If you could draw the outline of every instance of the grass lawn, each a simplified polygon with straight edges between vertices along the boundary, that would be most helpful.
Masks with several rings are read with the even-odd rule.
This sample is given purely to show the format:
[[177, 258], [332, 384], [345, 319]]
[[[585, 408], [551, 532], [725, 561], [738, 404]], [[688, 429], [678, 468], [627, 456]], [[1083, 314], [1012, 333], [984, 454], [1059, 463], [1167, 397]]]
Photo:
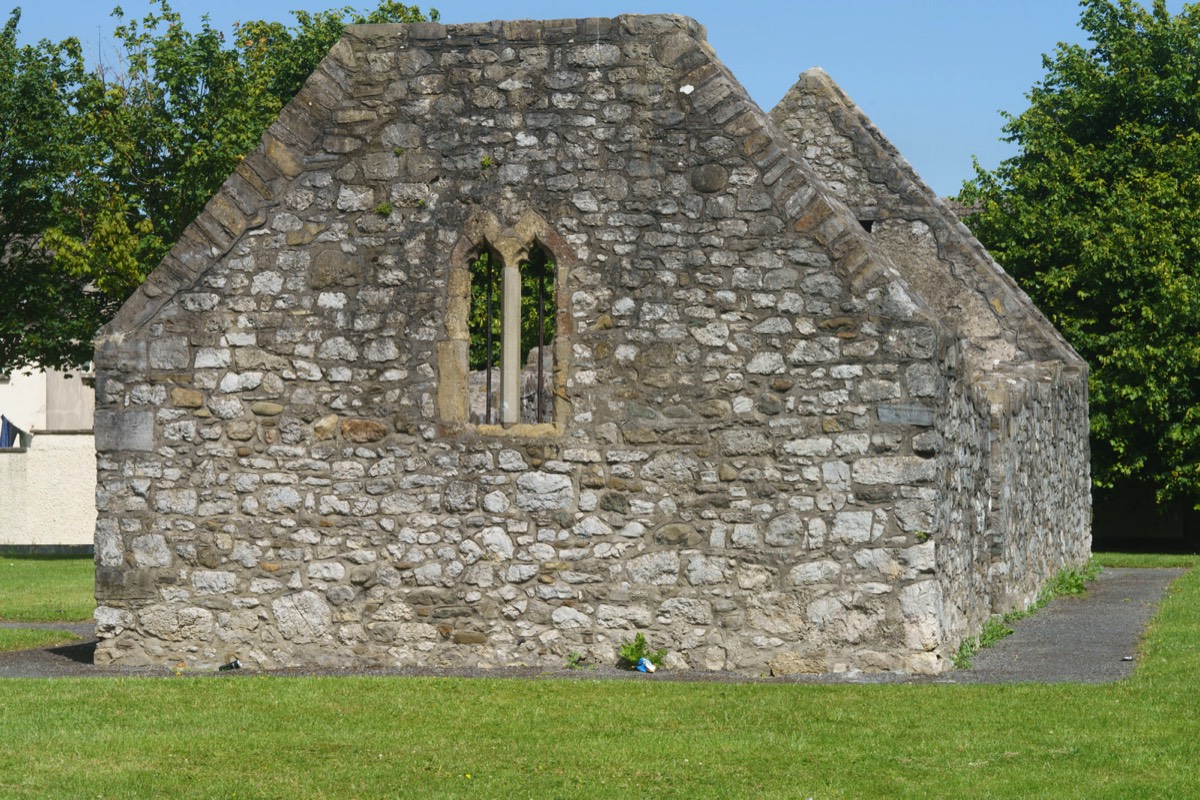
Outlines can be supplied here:
[[[835, 686], [684, 684], [644, 680], [624, 682], [363, 678], [284, 678], [241, 675], [161, 679], [0, 680], [0, 798], [212, 797], [217, 798], [501, 797], [1006, 798], [1176, 798], [1200, 796], [1200, 571], [1191, 571], [1172, 588], [1153, 624], [1135, 677], [1112, 685], [906, 686]], [[1154, 565], [1193, 565], [1194, 558], [1159, 558]]]
[[75, 621], [91, 619], [95, 607], [93, 592], [94, 566], [92, 557], [74, 557], [0, 556], [0, 621]]
[[66, 631], [39, 629], [20, 629], [0, 628], [0, 652], [7, 652], [27, 649], [46, 648], [78, 641], [80, 637]]

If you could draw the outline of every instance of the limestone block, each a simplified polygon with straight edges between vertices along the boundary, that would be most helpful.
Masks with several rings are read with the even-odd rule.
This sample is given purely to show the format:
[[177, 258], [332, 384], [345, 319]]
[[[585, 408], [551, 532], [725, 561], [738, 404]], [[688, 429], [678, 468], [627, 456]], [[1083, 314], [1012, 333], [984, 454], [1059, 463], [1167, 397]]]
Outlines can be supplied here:
[[647, 608], [639, 605], [627, 606], [620, 606], [608, 604], [601, 604], [597, 607], [596, 620], [598, 626], [608, 628], [636, 629], [648, 627], [653, 622], [653, 616]]
[[162, 513], [189, 515], [196, 513], [198, 501], [197, 491], [190, 489], [177, 489], [173, 490], [165, 489], [157, 492], [155, 499], [155, 509]]
[[[141, 568], [166, 567], [171, 566], [172, 558], [164, 537], [160, 534], [147, 534], [132, 538], [130, 547], [135, 563]], [[101, 551], [103, 562], [104, 553]], [[117, 562], [114, 566], [121, 562]]]
[[295, 488], [288, 486], [271, 487], [263, 493], [262, 500], [268, 512], [277, 513], [296, 510], [300, 508], [303, 499]]
[[789, 454], [802, 457], [827, 456], [832, 452], [834, 441], [828, 437], [815, 437], [790, 440], [783, 445], [783, 451]]
[[202, 642], [208, 639], [212, 632], [214, 621], [212, 613], [206, 609], [193, 607], [180, 608], [160, 604], [143, 608], [138, 615], [140, 625], [150, 636], [167, 641], [195, 641]]
[[[526, 511], [549, 511], [570, 509], [574, 501], [574, 487], [569, 476], [538, 471], [525, 473], [517, 478], [516, 507]], [[494, 506], [501, 511], [507, 504], [507, 497], [494, 498]]]
[[874, 458], [863, 458], [854, 462], [852, 469], [853, 480], [857, 483], [867, 485], [912, 485], [933, 481], [937, 475], [939, 463], [935, 460], [904, 456], [886, 456]]
[[523, 583], [537, 576], [541, 569], [537, 565], [527, 564], [514, 564], [509, 566], [506, 575], [506, 579], [511, 583]]
[[837, 577], [842, 571], [841, 565], [834, 561], [826, 559], [802, 564], [793, 567], [788, 574], [788, 582], [793, 585], [802, 585], [827, 582]]
[[674, 551], [661, 551], [648, 554], [631, 559], [626, 566], [626, 571], [631, 582], [656, 585], [666, 585], [675, 584], [678, 580], [680, 565], [679, 555]]
[[207, 402], [208, 409], [216, 419], [229, 420], [234, 419], [242, 415], [244, 408], [242, 401], [236, 397], [210, 397]]
[[941, 645], [943, 637], [942, 616], [942, 592], [940, 584], [935, 579], [911, 584], [902, 588], [899, 594], [900, 609], [904, 617], [904, 638], [906, 646], [918, 650], [933, 650]]
[[103, 567], [118, 567], [124, 565], [124, 550], [120, 533], [115, 520], [102, 518], [97, 521], [94, 544], [95, 553], [99, 565]]
[[501, 514], [507, 511], [510, 505], [509, 497], [503, 491], [495, 490], [485, 495], [482, 502], [484, 510], [490, 513], [496, 513]]
[[151, 339], [149, 346], [149, 357], [151, 369], [172, 370], [187, 369], [190, 365], [190, 350], [188, 341], [185, 337], [173, 336], [167, 336]]
[[152, 411], [146, 411], [97, 409], [94, 415], [94, 423], [96, 447], [99, 452], [120, 451], [152, 451], [154, 447], [154, 415]]
[[769, 671], [771, 676], [782, 676], [800, 674], [821, 674], [826, 672], [826, 665], [823, 658], [794, 652], [786, 652], [773, 657], [768, 664]]
[[927, 406], [916, 404], [896, 404], [880, 404], [877, 408], [877, 412], [880, 423], [887, 424], [910, 425], [920, 427], [929, 427], [933, 425], [935, 417], [933, 409]]
[[334, 561], [309, 562], [307, 569], [307, 574], [310, 579], [329, 581], [340, 581], [344, 579], [346, 574], [346, 568], [341, 562]]
[[568, 630], [591, 627], [591, 619], [585, 614], [575, 609], [568, 606], [562, 606], [555, 609], [551, 614], [551, 618], [555, 627], [562, 630]]
[[805, 539], [806, 529], [804, 521], [794, 511], [774, 517], [768, 524], [764, 537], [766, 544], [777, 547], [791, 547], [801, 543]]
[[669, 625], [675, 623], [683, 623], [691, 625], [710, 625], [713, 620], [711, 605], [706, 601], [689, 598], [672, 598], [661, 604], [657, 612], [656, 619], [660, 624]]
[[197, 570], [192, 573], [191, 580], [193, 589], [197, 595], [208, 595], [225, 594], [233, 592], [237, 585], [237, 578], [235, 574], [229, 571], [209, 570]]
[[757, 374], [762, 375], [782, 373], [786, 368], [782, 355], [775, 352], [763, 352], [755, 355], [746, 367], [746, 371], [751, 374]]
[[478, 489], [476, 484], [463, 481], [452, 481], [447, 487], [443, 497], [443, 502], [447, 510], [452, 512], [473, 511], [477, 506], [477, 497]]
[[358, 360], [358, 349], [343, 336], [336, 336], [323, 341], [317, 352], [319, 357], [326, 359], [347, 361], [352, 362]]
[[774, 580], [774, 576], [771, 570], [764, 566], [752, 564], [740, 564], [736, 570], [736, 582], [739, 589], [752, 592], [765, 590], [772, 587]]
[[718, 556], [694, 556], [689, 560], [687, 568], [687, 578], [689, 583], [695, 586], [720, 584], [725, 580], [725, 558]]
[[916, 573], [933, 573], [936, 569], [936, 544], [932, 540], [904, 549], [901, 554], [902, 558], [911, 570]]
[[872, 532], [874, 520], [874, 514], [869, 511], [847, 511], [836, 514], [830, 538], [837, 541], [855, 544], [867, 543], [873, 539]]
[[579, 536], [586, 538], [601, 537], [607, 536], [613, 533], [613, 529], [599, 517], [593, 516], [588, 516], [581, 520], [572, 527], [572, 532]]
[[271, 602], [271, 608], [281, 635], [294, 644], [305, 644], [319, 642], [330, 636], [332, 623], [332, 610], [323, 598], [313, 591], [306, 590], [281, 597]]
[[727, 456], [750, 455], [755, 455], [772, 452], [774, 443], [762, 432], [756, 429], [738, 428], [731, 430], [725, 431], [720, 435], [721, 449], [722, 454]]
[[98, 606], [93, 614], [96, 624], [96, 631], [98, 635], [109, 634], [116, 635], [126, 628], [131, 627], [134, 623], [134, 616], [130, 611], [106, 606]]
[[480, 541], [485, 550], [502, 560], [511, 560], [514, 553], [514, 545], [512, 540], [502, 527], [491, 527], [483, 530], [480, 535]]
[[731, 535], [731, 543], [734, 548], [753, 548], [758, 546], [759, 542], [759, 536], [758, 525], [754, 523], [738, 523], [733, 526], [733, 531]]
[[367, 211], [375, 206], [374, 191], [371, 187], [342, 185], [339, 189], [336, 205], [340, 211]]

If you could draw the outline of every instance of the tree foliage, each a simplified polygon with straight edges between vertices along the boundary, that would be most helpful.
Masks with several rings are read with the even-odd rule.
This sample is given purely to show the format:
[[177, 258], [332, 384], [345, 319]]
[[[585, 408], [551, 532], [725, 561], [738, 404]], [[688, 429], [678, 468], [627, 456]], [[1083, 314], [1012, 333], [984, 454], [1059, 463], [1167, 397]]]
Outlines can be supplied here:
[[10, 291], [24, 303], [0, 308], [0, 371], [31, 366], [75, 367], [90, 361], [92, 335], [153, 269], [311, 73], [349, 23], [422, 21], [427, 18], [417, 7], [386, 0], [367, 13], [344, 7], [317, 13], [293, 12], [294, 24], [256, 20], [237, 25], [231, 42], [205, 19], [197, 31], [188, 30], [167, 0], [157, 0], [156, 9], [140, 20], [127, 20], [120, 8], [114, 9], [117, 66], [85, 69], [77, 40], [17, 47], [19, 12], [14, 12], [0, 37], [0, 246], [4, 246], [2, 267]]
[[[471, 302], [468, 321], [470, 335], [469, 368], [473, 370], [484, 369], [489, 363], [496, 368], [501, 362], [502, 319], [501, 260], [485, 250], [470, 263], [471, 285]], [[556, 330], [555, 261], [539, 246], [533, 252], [529, 261], [520, 265], [521, 281], [521, 302], [520, 358], [522, 367], [529, 357], [530, 351], [551, 343]], [[489, 320], [491, 333], [488, 338]]]
[[980, 209], [967, 223], [1090, 364], [1093, 475], [1098, 488], [1135, 484], [1153, 488], [1160, 501], [1181, 497], [1200, 501], [1200, 241], [1200, 54], [1200, 5], [1187, 5], [1175, 16], [1158, 0], [1148, 10], [1132, 0], [1083, 0], [1080, 25], [1091, 41], [1086, 45], [1061, 44], [1044, 61], [1046, 75], [1029, 93], [1030, 108], [1018, 116], [1007, 116], [1005, 134], [1020, 150], [991, 173], [978, 168], [959, 199]]
[[52, 254], [42, 245], [41, 236], [48, 227], [57, 224], [77, 235], [77, 220], [64, 216], [87, 162], [84, 139], [71, 114], [79, 104], [81, 89], [88, 79], [78, 41], [45, 42], [19, 47], [17, 40], [20, 11], [13, 11], [0, 32], [0, 271], [7, 296], [0, 312], [0, 372], [28, 363], [28, 353], [35, 352], [47, 363], [70, 361], [78, 341], [90, 339], [95, 326], [78, 320], [95, 320], [111, 310], [97, 293], [86, 291], [88, 281], [84, 276], [57, 272]]

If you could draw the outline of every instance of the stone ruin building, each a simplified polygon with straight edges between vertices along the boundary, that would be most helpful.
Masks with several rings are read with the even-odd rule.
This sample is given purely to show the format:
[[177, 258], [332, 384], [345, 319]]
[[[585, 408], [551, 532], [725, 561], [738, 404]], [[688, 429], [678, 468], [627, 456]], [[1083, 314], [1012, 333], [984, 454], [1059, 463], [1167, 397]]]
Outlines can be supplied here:
[[1051, 574], [1086, 561], [1090, 543], [1087, 366], [868, 120], [820, 69], [807, 72], [770, 115], [760, 110], [710, 49], [701, 25], [680, 16], [624, 16], [613, 19], [353, 26], [97, 342], [97, 662], [213, 666], [233, 657], [265, 669], [299, 665], [561, 665], [569, 653], [615, 664], [618, 646], [643, 631], [672, 668], [785, 673], [867, 671], [938, 672], [991, 615], [1028, 603]]

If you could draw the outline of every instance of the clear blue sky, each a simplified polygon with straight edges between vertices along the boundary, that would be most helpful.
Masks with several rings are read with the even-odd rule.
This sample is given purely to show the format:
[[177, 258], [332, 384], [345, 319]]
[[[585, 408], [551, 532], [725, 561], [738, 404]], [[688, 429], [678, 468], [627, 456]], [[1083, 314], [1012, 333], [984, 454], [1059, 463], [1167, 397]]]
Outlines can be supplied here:
[[[447, 23], [510, 18], [541, 19], [643, 13], [686, 13], [706, 26], [711, 45], [760, 106], [769, 111], [807, 67], [820, 66], [857, 102], [938, 194], [953, 194], [972, 173], [972, 155], [990, 169], [1013, 151], [1001, 141], [1002, 111], [1018, 113], [1026, 107], [1025, 93], [1043, 74], [1041, 56], [1061, 41], [1081, 41], [1076, 0], [780, 0], [773, 2], [714, 0], [620, 0], [511, 0], [501, 3], [472, 0], [444, 0], [433, 4]], [[77, 36], [92, 59], [100, 51], [111, 57], [112, 0], [0, 0], [4, 12], [23, 2], [22, 41]], [[230, 31], [235, 21], [250, 19], [291, 20], [290, 9], [319, 11], [345, 3], [361, 8], [374, 8], [373, 0], [176, 0], [173, 5], [193, 27], [205, 13], [216, 27]], [[120, 3], [129, 17], [142, 17], [150, 6], [146, 0], [126, 0]], [[1171, 10], [1178, 13], [1182, 0], [1168, 0]]]

